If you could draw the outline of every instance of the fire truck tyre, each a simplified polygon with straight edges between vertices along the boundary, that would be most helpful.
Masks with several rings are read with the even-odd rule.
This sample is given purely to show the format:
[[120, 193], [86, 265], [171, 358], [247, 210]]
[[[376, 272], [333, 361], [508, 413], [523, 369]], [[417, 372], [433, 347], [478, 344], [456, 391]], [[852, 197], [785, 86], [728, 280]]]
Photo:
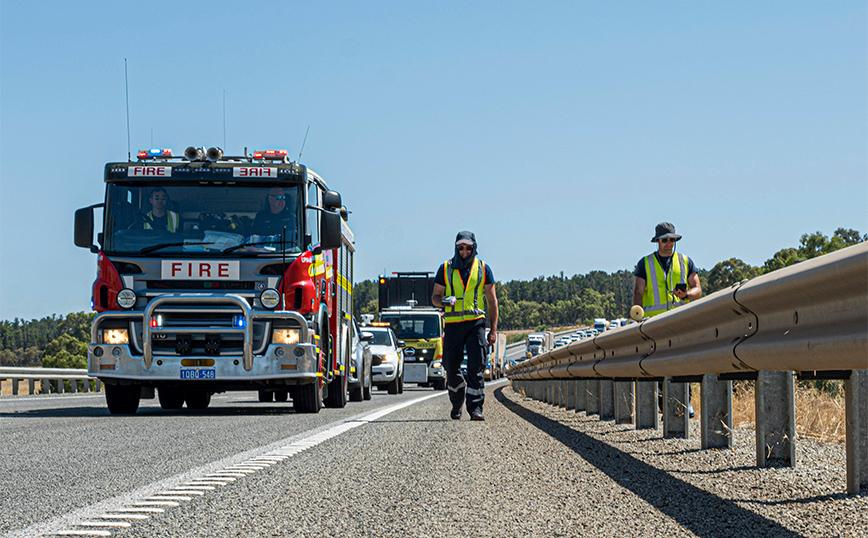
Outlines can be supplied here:
[[176, 388], [170, 387], [158, 387], [158, 397], [161, 408], [165, 410], [177, 410], [182, 408], [184, 404], [184, 395], [182, 391]]
[[349, 400], [355, 402], [359, 402], [363, 400], [363, 390], [361, 386], [356, 388], [351, 388], [349, 391]]
[[444, 379], [435, 379], [432, 383], [434, 390], [440, 391], [441, 390], [445, 390], [446, 388], [446, 380]]
[[139, 406], [141, 391], [141, 385], [113, 385], [105, 384], [106, 403], [111, 415], [122, 415], [135, 414]]
[[188, 409], [195, 410], [200, 410], [207, 409], [210, 403], [211, 394], [205, 390], [199, 389], [189, 389], [184, 392], [184, 397]]
[[295, 411], [299, 413], [318, 413], [321, 408], [320, 391], [318, 382], [297, 386], [293, 403]]
[[274, 393], [272, 391], [262, 390], [258, 390], [258, 398], [259, 402], [263, 403], [267, 403], [273, 401], [274, 397]]
[[274, 401], [279, 402], [286, 402], [288, 399], [288, 391], [284, 389], [285, 390], [277, 390], [273, 392]]
[[341, 408], [345, 407], [347, 403], [346, 376], [336, 376], [334, 380], [329, 384], [327, 397], [324, 400], [325, 407], [332, 408]]
[[387, 387], [388, 394], [398, 394], [399, 392], [399, 381], [397, 375], [394, 380], [389, 383]]

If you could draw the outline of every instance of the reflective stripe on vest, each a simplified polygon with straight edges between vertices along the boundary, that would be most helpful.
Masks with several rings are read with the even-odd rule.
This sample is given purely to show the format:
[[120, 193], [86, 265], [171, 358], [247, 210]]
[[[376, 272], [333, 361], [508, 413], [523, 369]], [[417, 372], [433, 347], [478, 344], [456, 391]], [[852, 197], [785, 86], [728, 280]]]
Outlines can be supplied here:
[[[175, 212], [171, 211], [167, 211], [167, 228], [168, 232], [173, 233], [176, 231], [179, 221], [179, 214]], [[149, 230], [153, 229], [150, 222], [153, 222], [154, 217], [152, 212], [148, 212], [147, 216], [151, 221], [145, 220], [144, 229]]]
[[[485, 264], [476, 257], [470, 271], [466, 289], [459, 272], [451, 269], [451, 260], [444, 261], [444, 278], [446, 282], [446, 296], [456, 296], [456, 303], [445, 308], [445, 322], [450, 323], [474, 320], [484, 318], [485, 314], [484, 306], [484, 286]], [[472, 304], [470, 302], [470, 297], [466, 297], [467, 290], [471, 290]]]
[[646, 317], [650, 317], [682, 305], [687, 302], [671, 293], [677, 283], [686, 283], [688, 262], [688, 256], [675, 252], [667, 275], [664, 271], [654, 252], [644, 258], [646, 277], [646, 283], [642, 298], [642, 302]]

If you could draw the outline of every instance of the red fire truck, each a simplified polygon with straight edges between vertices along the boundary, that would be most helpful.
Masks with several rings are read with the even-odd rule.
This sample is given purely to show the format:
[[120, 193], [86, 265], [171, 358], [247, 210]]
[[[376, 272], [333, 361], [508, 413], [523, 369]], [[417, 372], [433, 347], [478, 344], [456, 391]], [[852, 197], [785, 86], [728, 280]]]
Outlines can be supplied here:
[[[94, 320], [88, 352], [88, 374], [104, 382], [107, 405], [111, 414], [135, 414], [141, 399], [158, 397], [163, 409], [206, 409], [214, 393], [237, 390], [258, 390], [260, 401], [286, 401], [290, 396], [296, 412], [315, 413], [325, 407], [345, 407], [346, 401], [352, 323], [353, 237], [339, 193], [329, 190], [321, 176], [288, 158], [285, 150], [263, 150], [235, 157], [224, 156], [220, 148], [189, 147], [180, 158], [167, 149], [140, 150], [137, 162], [108, 163], [105, 167], [105, 202], [76, 211], [74, 243], [97, 254], [97, 276], [93, 285], [92, 306], [99, 314]], [[102, 228], [94, 245], [94, 209], [102, 208]]]

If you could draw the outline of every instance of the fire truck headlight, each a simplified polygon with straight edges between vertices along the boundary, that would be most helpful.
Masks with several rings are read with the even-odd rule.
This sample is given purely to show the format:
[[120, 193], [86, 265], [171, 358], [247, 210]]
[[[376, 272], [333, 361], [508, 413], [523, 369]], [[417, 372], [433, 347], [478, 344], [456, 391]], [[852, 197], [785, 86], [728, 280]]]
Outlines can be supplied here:
[[134, 291], [130, 289], [125, 288], [120, 291], [117, 296], [117, 301], [118, 305], [125, 309], [129, 309], [133, 307], [136, 301], [136, 295]]
[[129, 344], [128, 329], [104, 329], [102, 332], [102, 343], [107, 344]]
[[274, 329], [272, 335], [272, 342], [275, 344], [294, 344], [299, 342], [299, 329]]
[[276, 308], [280, 301], [280, 296], [276, 290], [272, 289], [265, 289], [260, 296], [260, 301], [263, 307], [267, 308], [272, 309]]

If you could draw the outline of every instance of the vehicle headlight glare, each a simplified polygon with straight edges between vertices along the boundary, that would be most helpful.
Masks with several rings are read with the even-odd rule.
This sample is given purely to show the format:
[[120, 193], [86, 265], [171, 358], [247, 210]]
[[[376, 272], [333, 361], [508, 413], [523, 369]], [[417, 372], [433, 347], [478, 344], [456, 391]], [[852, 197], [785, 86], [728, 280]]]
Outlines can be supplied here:
[[274, 329], [272, 335], [272, 342], [275, 344], [296, 344], [299, 340], [299, 329]]
[[114, 345], [129, 344], [128, 329], [103, 329], [103, 344], [116, 344]]
[[430, 364], [434, 368], [440, 368], [442, 364], [441, 363], [440, 361], [436, 361]]
[[395, 362], [398, 358], [396, 354], [394, 353], [386, 353], [383, 357], [383, 361], [391, 362]]
[[260, 296], [260, 301], [262, 305], [266, 308], [273, 309], [277, 307], [280, 301], [280, 296], [276, 290], [272, 289], [265, 289]]
[[130, 309], [135, 305], [136, 299], [136, 295], [134, 291], [130, 289], [126, 288], [120, 291], [117, 296], [117, 302], [119, 306], [125, 309]]

